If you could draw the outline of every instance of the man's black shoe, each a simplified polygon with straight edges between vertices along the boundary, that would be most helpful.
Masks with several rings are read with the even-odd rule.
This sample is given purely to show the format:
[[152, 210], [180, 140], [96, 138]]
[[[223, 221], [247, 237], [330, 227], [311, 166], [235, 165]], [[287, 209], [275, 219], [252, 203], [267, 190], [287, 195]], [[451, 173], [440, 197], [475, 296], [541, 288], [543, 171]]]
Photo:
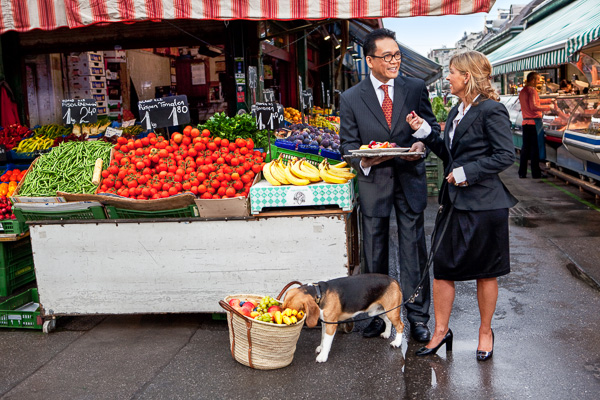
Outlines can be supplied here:
[[368, 338], [370, 338], [380, 336], [380, 334], [384, 332], [385, 328], [385, 323], [382, 319], [378, 317], [374, 317], [369, 325], [364, 329], [363, 333], [363, 337]]
[[416, 322], [411, 324], [411, 335], [413, 339], [419, 342], [429, 342], [430, 338], [430, 333], [429, 329], [425, 323], [423, 322]]

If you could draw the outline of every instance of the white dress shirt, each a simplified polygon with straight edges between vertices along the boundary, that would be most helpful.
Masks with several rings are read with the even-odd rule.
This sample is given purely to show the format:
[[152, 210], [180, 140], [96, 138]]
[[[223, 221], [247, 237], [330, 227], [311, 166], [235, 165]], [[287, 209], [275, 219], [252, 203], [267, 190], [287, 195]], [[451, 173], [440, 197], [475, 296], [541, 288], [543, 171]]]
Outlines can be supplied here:
[[[385, 93], [381, 87], [383, 85], [388, 85], [388, 94], [393, 103], [394, 95], [394, 79], [390, 79], [387, 83], [383, 83], [376, 78], [370, 72], [369, 77], [373, 86], [380, 106], [382, 106], [383, 101], [385, 97]], [[415, 134], [419, 133], [423, 137], [427, 137], [431, 131], [431, 127], [425, 122], [420, 129], [416, 131]], [[364, 168], [361, 162], [360, 166], [365, 176], [369, 174], [371, 167]]]

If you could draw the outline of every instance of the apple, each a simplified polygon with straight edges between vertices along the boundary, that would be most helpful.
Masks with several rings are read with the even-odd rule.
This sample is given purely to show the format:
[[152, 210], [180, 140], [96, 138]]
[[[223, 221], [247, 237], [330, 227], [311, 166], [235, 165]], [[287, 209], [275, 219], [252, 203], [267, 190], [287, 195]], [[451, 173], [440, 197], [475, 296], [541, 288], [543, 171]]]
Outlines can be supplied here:
[[251, 310], [245, 307], [242, 307], [237, 310], [243, 315], [249, 317], [251, 317]]
[[277, 311], [283, 312], [281, 311], [283, 311], [281, 307], [277, 305], [273, 305], [268, 308], [267, 312], [271, 313], [275, 313]]
[[248, 308], [248, 309], [252, 310], [257, 307], [254, 305], [255, 304], [249, 301], [246, 301], [243, 305], [242, 307], [244, 308]]
[[240, 305], [240, 300], [235, 298], [229, 301], [229, 305], [235, 308], [235, 307], [239, 307]]

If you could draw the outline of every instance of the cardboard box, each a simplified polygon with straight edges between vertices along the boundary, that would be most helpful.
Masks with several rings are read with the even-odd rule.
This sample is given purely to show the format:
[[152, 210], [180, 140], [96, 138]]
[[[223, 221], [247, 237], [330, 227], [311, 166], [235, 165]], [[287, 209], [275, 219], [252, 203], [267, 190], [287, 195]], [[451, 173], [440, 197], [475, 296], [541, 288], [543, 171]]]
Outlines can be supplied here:
[[73, 77], [70, 81], [70, 86], [75, 89], [81, 89], [85, 90], [92, 89], [106, 89], [106, 78], [103, 76], [79, 76]]
[[69, 75], [72, 76], [104, 76], [106, 73], [104, 67], [85, 66], [73, 65], [69, 65]]
[[354, 195], [354, 179], [344, 184], [331, 184], [323, 182], [314, 183], [304, 186], [295, 186], [291, 185], [273, 186], [265, 180], [257, 183], [250, 188], [251, 210], [251, 214], [259, 214], [264, 208], [277, 207], [287, 207], [321, 205], [338, 205], [343, 211], [349, 211], [353, 209]]
[[72, 53], [70, 57], [69, 55], [69, 60], [72, 60], [77, 62], [81, 61], [98, 62], [103, 62], [104, 60], [104, 56], [102, 52], [97, 52], [89, 51], [91, 52], [76, 53]]
[[[88, 99], [92, 98], [98, 101], [106, 101], [106, 89], [76, 89], [72, 88], [70, 91], [71, 95], [71, 98], [75, 98]], [[104, 100], [101, 100], [102, 97], [104, 97]]]
[[117, 50], [113, 51], [104, 51], [104, 57], [107, 62], [122, 63], [126, 62], [126, 52], [123, 50]]
[[108, 108], [106, 107], [97, 107], [97, 114], [99, 115], [103, 115], [108, 114]]
[[[200, 217], [205, 218], [221, 218], [242, 217], [246, 217], [250, 215], [250, 201], [248, 197], [234, 197], [236, 198], [218, 199], [195, 199], [195, 202], [198, 208]], [[261, 181], [262, 174], [260, 173], [255, 176], [252, 187]]]

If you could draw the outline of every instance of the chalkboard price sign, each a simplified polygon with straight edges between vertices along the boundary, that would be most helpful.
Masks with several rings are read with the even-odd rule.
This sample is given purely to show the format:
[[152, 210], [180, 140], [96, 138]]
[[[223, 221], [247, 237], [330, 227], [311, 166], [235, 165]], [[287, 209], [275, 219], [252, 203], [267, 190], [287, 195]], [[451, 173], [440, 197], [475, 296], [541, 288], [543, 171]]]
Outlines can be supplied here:
[[77, 124], [92, 123], [97, 122], [97, 102], [93, 99], [68, 99], [66, 100], [62, 100], [62, 120], [65, 125]]
[[156, 128], [181, 125], [190, 123], [189, 107], [186, 95], [174, 96], [138, 101], [138, 108], [140, 112], [141, 123], [144, 128], [150, 130]]
[[266, 130], [264, 129], [273, 130], [278, 129], [284, 118], [283, 112], [283, 108], [281, 105], [273, 103], [257, 103], [252, 106], [252, 114], [256, 117], [257, 128], [260, 130]]
[[264, 101], [267, 103], [274, 103], [275, 101], [275, 94], [273, 90], [274, 89], [264, 89], [263, 91]]
[[308, 88], [302, 91], [302, 104], [304, 109], [308, 109], [312, 108], [313, 104], [313, 96], [312, 89]]

